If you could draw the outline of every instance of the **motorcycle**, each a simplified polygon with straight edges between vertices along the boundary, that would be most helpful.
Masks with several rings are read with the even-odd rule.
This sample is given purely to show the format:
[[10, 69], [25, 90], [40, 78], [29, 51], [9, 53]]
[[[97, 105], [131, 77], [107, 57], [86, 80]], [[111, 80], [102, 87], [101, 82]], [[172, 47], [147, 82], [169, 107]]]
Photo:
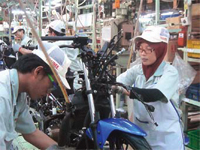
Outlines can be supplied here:
[[11, 68], [12, 64], [16, 61], [16, 56], [11, 46], [6, 44], [5, 42], [1, 42], [0, 45], [0, 54], [1, 68], [2, 70], [7, 68]]
[[[85, 45], [89, 44], [88, 43], [88, 38], [76, 36], [72, 37], [42, 37], [42, 40], [75, 40], [75, 47], [78, 47], [81, 51], [80, 57], [83, 68], [83, 72], [80, 72], [80, 77], [82, 77], [84, 82], [80, 82], [83, 84], [83, 87], [74, 93], [73, 97], [70, 103], [66, 104], [66, 108], [65, 112], [64, 117], [60, 126], [58, 132], [58, 145], [61, 146], [73, 147], [77, 149], [146, 149], [151, 149], [150, 145], [149, 145], [145, 139], [146, 133], [139, 127], [133, 123], [126, 119], [120, 117], [120, 112], [116, 111], [114, 101], [114, 97], [111, 90], [112, 85], [119, 85], [127, 88], [121, 84], [116, 82], [115, 78], [112, 74], [112, 69], [115, 64], [114, 60], [116, 60], [121, 53], [125, 51], [125, 48], [113, 55], [113, 50], [115, 47], [115, 39], [118, 35], [112, 38], [111, 43], [106, 43], [102, 50], [96, 53]], [[147, 108], [151, 108], [149, 105]], [[57, 118], [51, 121], [58, 119]]]

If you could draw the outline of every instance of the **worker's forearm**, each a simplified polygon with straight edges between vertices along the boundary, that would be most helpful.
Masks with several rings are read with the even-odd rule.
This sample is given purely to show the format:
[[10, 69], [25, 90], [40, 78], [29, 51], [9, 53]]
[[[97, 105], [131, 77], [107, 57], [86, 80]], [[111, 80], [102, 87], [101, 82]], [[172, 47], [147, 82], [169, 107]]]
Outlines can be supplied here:
[[55, 141], [39, 130], [37, 128], [37, 130], [30, 134], [22, 134], [25, 140], [35, 146], [40, 149], [46, 149], [50, 146], [54, 144], [57, 144]]
[[32, 51], [24, 48], [21, 48], [20, 51], [20, 53], [24, 54], [22, 55], [32, 53]]
[[133, 87], [130, 92], [130, 98], [134, 99], [135, 98], [137, 99], [138, 98], [137, 95], [141, 95], [143, 99], [144, 102], [150, 102], [161, 101], [166, 103], [168, 102], [166, 97], [165, 96], [160, 90], [156, 89], [149, 89], [137, 88]]

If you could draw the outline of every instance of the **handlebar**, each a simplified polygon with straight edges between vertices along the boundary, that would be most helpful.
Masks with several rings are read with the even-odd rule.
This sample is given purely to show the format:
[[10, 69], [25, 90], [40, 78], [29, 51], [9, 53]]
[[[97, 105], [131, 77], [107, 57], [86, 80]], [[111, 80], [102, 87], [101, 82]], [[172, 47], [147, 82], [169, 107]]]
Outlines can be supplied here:
[[24, 48], [30, 50], [38, 49], [38, 46], [32, 46], [34, 45], [26, 46], [23, 45], [22, 48]]
[[74, 36], [44, 36], [40, 38], [44, 41], [50, 40], [53, 41], [63, 40], [66, 41], [72, 40], [76, 46], [77, 45], [78, 45], [82, 47], [82, 46], [86, 45], [92, 41], [87, 37], [85, 36], [76, 35]]

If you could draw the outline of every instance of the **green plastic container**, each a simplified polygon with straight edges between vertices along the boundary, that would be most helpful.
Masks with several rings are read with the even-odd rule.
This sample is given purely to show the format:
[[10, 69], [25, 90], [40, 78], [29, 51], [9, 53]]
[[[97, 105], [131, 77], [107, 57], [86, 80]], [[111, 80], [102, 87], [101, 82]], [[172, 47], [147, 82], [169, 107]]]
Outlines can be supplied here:
[[190, 140], [188, 145], [186, 146], [192, 149], [193, 150], [200, 150], [200, 129], [196, 130], [192, 130], [187, 132], [187, 134], [189, 138], [189, 140]]

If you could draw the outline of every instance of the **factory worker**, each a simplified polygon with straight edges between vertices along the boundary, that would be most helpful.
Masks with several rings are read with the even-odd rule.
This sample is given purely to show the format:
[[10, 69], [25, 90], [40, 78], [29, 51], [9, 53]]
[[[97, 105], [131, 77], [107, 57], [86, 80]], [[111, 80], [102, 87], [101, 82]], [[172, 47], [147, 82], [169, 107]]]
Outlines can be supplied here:
[[[178, 104], [179, 104], [179, 97], [178, 88], [179, 76], [177, 71], [175, 67], [164, 61], [165, 56], [167, 51], [167, 46], [169, 39], [169, 33], [167, 29], [163, 27], [151, 26], [146, 28], [143, 32], [141, 36], [137, 36], [134, 40], [135, 41], [136, 49], [139, 54], [142, 63], [135, 65], [117, 77], [117, 81], [129, 86], [133, 87], [127, 91], [123, 88], [114, 86], [112, 90], [117, 90], [124, 94], [128, 95], [133, 101], [133, 119], [136, 124], [144, 130], [147, 134], [146, 139], [152, 148], [154, 150], [184, 150], [184, 145], [183, 134], [179, 112], [180, 112]], [[147, 108], [140, 102], [142, 101], [147, 104], [152, 105], [155, 109], [152, 113], [152, 118], [149, 114]]]

